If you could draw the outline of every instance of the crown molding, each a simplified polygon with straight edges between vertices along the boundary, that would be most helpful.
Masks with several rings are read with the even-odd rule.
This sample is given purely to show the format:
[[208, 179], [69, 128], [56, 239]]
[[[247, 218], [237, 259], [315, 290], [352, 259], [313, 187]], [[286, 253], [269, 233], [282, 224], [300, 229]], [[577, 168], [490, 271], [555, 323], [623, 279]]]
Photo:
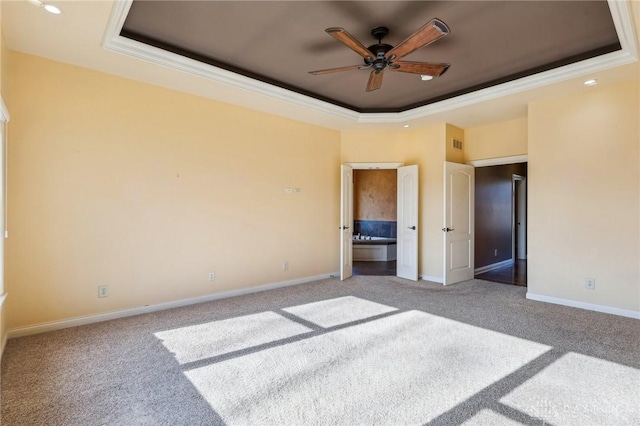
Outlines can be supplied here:
[[630, 1], [626, 0], [608, 0], [608, 4], [610, 9], [615, 28], [623, 51], [627, 53], [636, 60], [638, 59], [638, 47], [637, 42], [638, 38], [636, 37], [632, 14]]
[[[538, 88], [563, 81], [584, 76], [638, 61], [638, 49], [629, 1], [625, 0], [607, 0], [621, 46], [621, 50], [561, 67], [438, 102], [398, 113], [361, 113], [241, 75], [120, 36], [121, 31], [133, 0], [115, 1], [103, 38], [102, 47], [107, 50], [173, 69], [232, 87], [244, 92], [240, 98], [246, 100], [246, 92], [282, 102], [290, 106], [321, 114], [329, 118], [337, 118], [353, 124], [400, 124], [506, 96]], [[239, 103], [228, 97], [214, 99], [233, 104]], [[281, 112], [270, 110], [271, 113], [287, 116], [290, 112]]]

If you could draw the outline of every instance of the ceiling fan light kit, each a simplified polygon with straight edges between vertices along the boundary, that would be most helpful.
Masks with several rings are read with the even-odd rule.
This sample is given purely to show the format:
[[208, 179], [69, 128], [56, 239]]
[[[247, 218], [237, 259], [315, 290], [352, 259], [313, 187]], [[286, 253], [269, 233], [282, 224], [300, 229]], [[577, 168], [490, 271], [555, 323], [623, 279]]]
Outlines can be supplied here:
[[309, 72], [314, 75], [319, 75], [345, 71], [371, 69], [366, 89], [367, 92], [379, 89], [382, 84], [383, 73], [385, 69], [407, 73], [420, 74], [422, 80], [428, 80], [441, 76], [451, 65], [444, 63], [436, 63], [400, 61], [401, 58], [416, 50], [421, 48], [449, 34], [449, 27], [439, 19], [433, 19], [426, 24], [399, 44], [394, 47], [388, 44], [382, 43], [382, 39], [390, 33], [387, 27], [376, 27], [371, 32], [372, 36], [377, 39], [378, 43], [366, 47], [354, 37], [342, 28], [335, 27], [327, 28], [325, 31], [361, 56], [364, 61], [364, 65], [357, 65], [313, 71]]

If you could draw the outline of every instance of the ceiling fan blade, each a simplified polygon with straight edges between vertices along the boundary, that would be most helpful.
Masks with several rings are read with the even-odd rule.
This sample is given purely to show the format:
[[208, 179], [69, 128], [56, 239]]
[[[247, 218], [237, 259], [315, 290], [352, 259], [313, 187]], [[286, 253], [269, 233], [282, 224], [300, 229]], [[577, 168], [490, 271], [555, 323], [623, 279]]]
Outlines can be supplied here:
[[325, 30], [328, 34], [332, 36], [353, 50], [361, 56], [366, 59], [367, 57], [374, 58], [376, 57], [372, 52], [356, 39], [346, 31], [342, 28], [332, 27]]
[[426, 24], [406, 39], [387, 52], [386, 57], [389, 58], [393, 55], [398, 59], [443, 37], [449, 33], [449, 29], [447, 25], [438, 19], [433, 19]]
[[353, 65], [355, 66], [350, 66], [334, 68], [321, 70], [311, 71], [308, 73], [315, 75], [320, 75], [338, 72], [354, 70], [358, 70], [363, 66], [359, 65]]
[[395, 71], [425, 75], [429, 75], [435, 77], [441, 76], [445, 72], [447, 71], [451, 64], [442, 63], [438, 63], [412, 62], [406, 61], [408, 62], [395, 62], [393, 65], [395, 66], [388, 68], [392, 71]]
[[383, 71], [379, 71], [373, 70], [370, 75], [366, 90], [368, 92], [376, 90], [380, 88], [382, 84]]

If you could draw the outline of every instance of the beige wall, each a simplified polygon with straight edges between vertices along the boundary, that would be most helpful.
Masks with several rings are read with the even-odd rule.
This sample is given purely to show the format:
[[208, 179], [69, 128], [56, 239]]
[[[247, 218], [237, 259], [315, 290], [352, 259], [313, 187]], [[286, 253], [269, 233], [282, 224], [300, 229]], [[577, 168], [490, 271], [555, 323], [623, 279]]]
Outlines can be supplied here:
[[464, 162], [476, 160], [511, 156], [527, 154], [528, 139], [527, 126], [527, 117], [518, 119], [501, 122], [465, 129], [465, 137]]
[[[0, 328], [12, 328], [329, 273], [338, 269], [338, 236], [339, 166], [341, 162], [402, 162], [420, 166], [420, 275], [442, 278], [442, 232], [443, 161], [448, 158], [447, 143], [453, 134], [465, 141], [465, 161], [529, 153], [529, 250], [530, 292], [626, 309], [640, 310], [639, 144], [640, 94], [637, 81], [609, 88], [595, 88], [583, 94], [533, 103], [528, 117], [464, 130], [443, 123], [423, 129], [388, 131], [368, 130], [337, 132], [18, 53], [7, 52], [3, 44], [0, 68], [3, 96], [11, 113], [9, 239], [6, 246], [6, 290], [11, 294], [5, 306], [7, 322], [0, 317]], [[97, 299], [97, 285], [109, 284], [110, 297]], [[596, 291], [584, 291], [584, 277], [596, 277]], [[284, 187], [302, 188], [300, 193], [285, 194]], [[216, 281], [206, 281], [209, 271], [216, 271]], [[289, 261], [289, 271], [281, 271], [284, 260]], [[610, 224], [624, 227], [612, 233]]]
[[402, 162], [408, 165], [415, 164], [419, 166], [420, 201], [419, 206], [419, 274], [428, 277], [442, 278], [443, 270], [442, 224], [443, 220], [443, 169], [446, 153], [445, 144], [446, 127], [445, 123], [421, 129], [386, 131], [371, 130], [351, 131], [342, 132], [342, 162]]
[[[640, 312], [640, 171], [640, 82], [636, 80], [614, 86], [586, 88], [581, 94], [531, 103], [528, 120], [529, 150], [528, 198], [529, 202], [528, 279], [530, 292], [538, 294]], [[596, 280], [595, 290], [585, 290], [584, 280], [588, 277]]]
[[[459, 163], [465, 163], [465, 158], [464, 151], [466, 143], [465, 142], [465, 131], [462, 129], [447, 123], [446, 126], [446, 161], [450, 162]], [[453, 140], [455, 139], [463, 143], [463, 149], [457, 149], [453, 147]]]
[[[0, 268], [1, 272], [0, 273], [0, 359], [1, 359], [6, 340], [6, 335], [5, 306], [2, 299], [4, 291], [4, 275], [3, 268]], [[3, 83], [6, 77], [5, 69], [7, 63], [5, 59], [6, 49], [4, 38], [2, 35], [2, 2], [0, 2], [0, 96], [4, 101]], [[0, 228], [4, 228], [4, 204], [5, 198], [4, 189], [2, 189], [2, 199], [0, 203], [0, 222], [2, 225]], [[0, 262], [4, 268], [4, 239], [0, 232], [0, 255]], [[3, 160], [0, 167], [0, 175], [4, 175]], [[2, 138], [3, 145], [5, 143], [4, 138]]]
[[[6, 246], [6, 275], [8, 322], [10, 328], [176, 300], [334, 272], [340, 263], [338, 235], [340, 140], [338, 132], [191, 96], [11, 51], [8, 71], [11, 83], [4, 97], [12, 113], [9, 182], [9, 239]], [[97, 288], [101, 283], [109, 286], [110, 297], [98, 299]], [[285, 187], [302, 188], [300, 193], [285, 194]], [[216, 281], [208, 282], [208, 272], [216, 271]], [[282, 261], [289, 261], [289, 271], [282, 271]]]

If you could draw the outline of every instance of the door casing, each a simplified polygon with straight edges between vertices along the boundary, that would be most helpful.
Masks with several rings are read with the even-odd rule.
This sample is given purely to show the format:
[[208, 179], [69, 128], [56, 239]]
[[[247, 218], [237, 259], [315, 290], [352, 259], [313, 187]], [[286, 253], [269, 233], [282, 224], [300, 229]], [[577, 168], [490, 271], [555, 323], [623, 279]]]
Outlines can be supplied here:
[[526, 259], [527, 213], [526, 209], [527, 204], [526, 177], [514, 174], [512, 177], [512, 259], [514, 262], [518, 260]]

